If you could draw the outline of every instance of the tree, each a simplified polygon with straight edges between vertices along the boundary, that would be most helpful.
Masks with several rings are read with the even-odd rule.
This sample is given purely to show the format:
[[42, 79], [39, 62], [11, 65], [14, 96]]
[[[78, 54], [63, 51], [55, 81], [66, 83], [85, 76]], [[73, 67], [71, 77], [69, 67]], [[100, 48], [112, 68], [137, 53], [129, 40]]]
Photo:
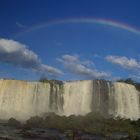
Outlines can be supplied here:
[[41, 77], [39, 81], [41, 82], [45, 82], [44, 83], [49, 81], [47, 77]]
[[8, 125], [12, 127], [17, 127], [17, 128], [21, 126], [21, 123], [15, 119], [14, 118], [10, 118], [8, 121]]
[[120, 79], [116, 81], [119, 82], [123, 82], [129, 84], [135, 85], [137, 83], [135, 81], [130, 78], [126, 78], [128, 79]]
[[135, 85], [136, 82], [130, 78], [128, 78], [123, 82], [130, 84]]

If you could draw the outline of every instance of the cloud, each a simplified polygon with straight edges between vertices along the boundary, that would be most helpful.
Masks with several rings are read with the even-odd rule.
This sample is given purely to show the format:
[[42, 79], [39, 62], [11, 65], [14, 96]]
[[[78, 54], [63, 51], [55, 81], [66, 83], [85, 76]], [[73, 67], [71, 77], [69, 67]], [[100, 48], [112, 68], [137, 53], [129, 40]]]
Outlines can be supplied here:
[[95, 53], [92, 55], [96, 58], [100, 58], [101, 56], [99, 54]]
[[90, 61], [82, 61], [78, 58], [80, 57], [76, 55], [67, 55], [69, 54], [65, 55], [61, 56], [63, 57], [56, 59], [64, 65], [65, 69], [66, 69], [70, 72], [77, 75], [86, 77], [91, 78], [103, 78], [108, 77], [111, 75], [109, 74], [104, 72], [100, 72], [95, 69], [92, 69], [88, 67], [93, 63]]
[[62, 74], [62, 72], [56, 68], [52, 67], [42, 63], [37, 54], [27, 48], [27, 46], [16, 41], [12, 40], [4, 39], [0, 39], [0, 62], [5, 63], [11, 64], [19, 67], [27, 69], [31, 69], [37, 72], [43, 73], [44, 74], [48, 74], [54, 76], [58, 76]]
[[140, 80], [140, 75], [133, 75], [131, 74], [128, 76], [135, 80]]
[[116, 64], [120, 66], [125, 69], [135, 70], [140, 68], [140, 62], [139, 62], [133, 58], [128, 58], [124, 56], [116, 56], [108, 55], [110, 56], [106, 56], [105, 58], [107, 61], [113, 63], [111, 64]]
[[16, 25], [20, 28], [25, 28], [25, 25], [22, 24], [18, 22], [16, 22]]

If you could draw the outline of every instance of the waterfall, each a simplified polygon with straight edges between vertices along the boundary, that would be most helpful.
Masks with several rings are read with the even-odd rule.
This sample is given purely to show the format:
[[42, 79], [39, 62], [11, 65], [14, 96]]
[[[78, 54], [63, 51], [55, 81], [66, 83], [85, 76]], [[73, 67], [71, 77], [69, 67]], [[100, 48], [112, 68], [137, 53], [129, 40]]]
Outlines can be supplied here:
[[114, 94], [114, 99], [116, 104], [114, 105], [116, 105], [115, 110], [115, 116], [121, 116], [123, 118], [138, 119], [140, 116], [140, 108], [139, 97], [140, 97], [139, 93], [133, 85], [120, 83], [114, 83], [114, 89], [115, 87]]
[[91, 112], [91, 107], [90, 102], [91, 104], [92, 98], [93, 85], [92, 81], [77, 81], [73, 82], [68, 82], [64, 83], [64, 113], [67, 116], [72, 114], [79, 115], [83, 115], [87, 113]]
[[32, 116], [40, 115], [40, 114], [48, 112], [52, 112], [61, 113], [62, 109], [61, 103], [59, 102], [62, 102], [62, 96], [61, 92], [58, 91], [61, 89], [60, 86], [61, 85], [49, 83], [31, 82], [20, 81], [14, 80], [0, 80], [0, 118], [8, 119], [8, 118], [12, 117], [23, 120], [27, 119]]
[[76, 115], [84, 115], [90, 112], [98, 112], [105, 116], [111, 115], [115, 117], [128, 118], [134, 120], [140, 118], [140, 92], [136, 90], [135, 86], [128, 84], [117, 82], [110, 82], [103, 80], [91, 80], [75, 81], [59, 83], [50, 81], [46, 83], [36, 82], [30, 82], [14, 80], [5, 80], [1, 79], [0, 82], [0, 119], [8, 119], [11, 117], [21, 120], [25, 120], [33, 116], [40, 115], [44, 113], [51, 112], [55, 112], [56, 114], [69, 116], [73, 114]]

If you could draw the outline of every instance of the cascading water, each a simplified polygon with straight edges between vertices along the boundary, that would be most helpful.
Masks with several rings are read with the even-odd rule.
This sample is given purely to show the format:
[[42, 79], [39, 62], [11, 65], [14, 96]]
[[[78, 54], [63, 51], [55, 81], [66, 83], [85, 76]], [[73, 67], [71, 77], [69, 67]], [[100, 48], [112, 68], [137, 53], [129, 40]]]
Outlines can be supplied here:
[[23, 119], [24, 120], [32, 116], [39, 115], [46, 112], [52, 112], [61, 113], [62, 109], [62, 103], [61, 103], [63, 98], [61, 92], [60, 93], [61, 87], [61, 85], [50, 83], [32, 82], [28, 82], [13, 80], [0, 80], [0, 118], [5, 119], [12, 117], [19, 119]]
[[139, 100], [140, 94], [133, 85], [127, 84], [118, 83], [114, 83], [114, 89], [115, 87], [114, 93], [111, 94], [114, 94], [114, 99], [116, 104], [115, 105], [115, 114], [116, 116], [120, 116], [124, 118], [127, 118], [136, 119], [140, 117], [140, 102]]
[[92, 84], [93, 85], [92, 81], [77, 81], [73, 82], [68, 82], [64, 83], [64, 105], [63, 107], [64, 111], [64, 115], [68, 116], [69, 115], [73, 114], [78, 115], [83, 115], [87, 113], [91, 112], [91, 108], [92, 94], [93, 88]]
[[124, 118], [136, 119], [140, 118], [140, 94], [133, 85], [122, 83], [117, 82], [113, 83], [102, 80], [93, 80], [76, 81], [60, 83], [54, 82], [40, 83], [42, 82], [31, 82], [12, 80], [2, 80], [1, 78], [0, 83], [0, 119], [7, 119], [11, 117], [22, 120], [28, 119], [29, 117], [43, 114], [49, 112], [54, 112], [60, 115], [64, 115], [68, 116], [72, 114], [79, 115], [84, 115], [90, 112], [98, 112], [104, 115], [111, 115], [115, 117], [118, 116]]

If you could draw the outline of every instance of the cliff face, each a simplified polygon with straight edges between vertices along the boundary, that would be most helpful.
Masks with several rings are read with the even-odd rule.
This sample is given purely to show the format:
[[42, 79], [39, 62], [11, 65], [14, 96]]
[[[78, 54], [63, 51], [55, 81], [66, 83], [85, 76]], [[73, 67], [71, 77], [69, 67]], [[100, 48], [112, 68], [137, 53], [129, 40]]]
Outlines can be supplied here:
[[123, 118], [137, 119], [140, 118], [140, 94], [133, 85], [122, 83], [113, 83], [105, 81], [97, 80], [91, 81], [91, 80], [67, 82], [62, 83], [52, 82], [43, 83], [39, 82], [28, 82], [13, 80], [4, 80], [0, 79], [0, 119], [6, 119], [13, 117], [22, 120], [28, 119], [29, 117], [42, 114], [48, 112], [54, 112], [60, 115], [65, 115], [67, 116], [72, 114], [79, 115], [84, 115], [92, 111], [94, 112], [98, 112], [104, 115], [111, 115], [115, 117], [119, 116]]

